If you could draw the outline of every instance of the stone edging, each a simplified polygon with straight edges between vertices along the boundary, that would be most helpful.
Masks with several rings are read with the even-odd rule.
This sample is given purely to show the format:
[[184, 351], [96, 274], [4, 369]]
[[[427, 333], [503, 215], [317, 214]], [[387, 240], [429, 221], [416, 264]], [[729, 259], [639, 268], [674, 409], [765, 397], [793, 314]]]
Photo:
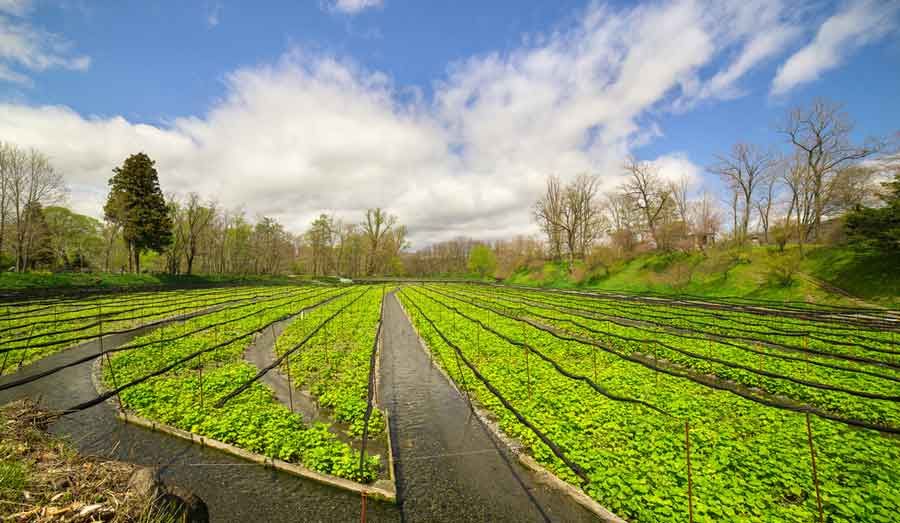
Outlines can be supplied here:
[[[313, 471], [300, 465], [266, 457], [217, 440], [198, 435], [169, 425], [149, 420], [120, 409], [118, 402], [113, 397], [106, 400], [114, 409], [119, 420], [176, 437], [230, 454], [239, 458], [271, 467], [277, 470], [334, 487], [358, 493], [367, 497], [379, 499], [395, 504], [397, 500], [393, 458], [389, 442], [388, 451], [390, 481], [380, 481], [384, 486], [367, 485], [346, 479]], [[102, 382], [101, 358], [96, 358], [92, 364], [91, 381], [96, 391], [102, 393], [108, 390]], [[390, 433], [388, 427], [388, 438]]]
[[[606, 523], [628, 523], [623, 519], [616, 515], [589, 496], [581, 489], [561, 479], [537, 462], [534, 458], [523, 451], [524, 446], [520, 444], [513, 438], [507, 435], [500, 429], [499, 424], [488, 417], [488, 412], [474, 402], [472, 404], [476, 415], [497, 439], [504, 443], [522, 465], [536, 474], [540, 480], [562, 492]], [[425, 343], [402, 302], [397, 298], [398, 303], [406, 316], [416, 335], [421, 349], [431, 356], [432, 365], [442, 374], [462, 398], [463, 394], [456, 383], [434, 359], [432, 352]]]

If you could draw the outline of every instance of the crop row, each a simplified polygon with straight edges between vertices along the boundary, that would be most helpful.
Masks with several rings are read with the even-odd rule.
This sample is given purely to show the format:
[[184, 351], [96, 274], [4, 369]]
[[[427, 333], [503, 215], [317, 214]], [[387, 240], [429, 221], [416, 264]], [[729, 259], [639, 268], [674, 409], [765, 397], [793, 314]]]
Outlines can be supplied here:
[[[362, 291], [363, 295], [353, 305], [337, 315], [327, 328], [320, 330], [306, 342], [304, 348], [290, 356], [290, 375], [296, 387], [307, 390], [320, 406], [330, 411], [334, 420], [346, 425], [349, 436], [357, 438], [362, 435], [367, 402], [369, 375], [369, 361], [379, 322], [383, 288], [369, 287]], [[295, 319], [279, 337], [276, 346], [276, 353], [281, 355], [310, 333], [311, 327], [318, 324], [322, 319], [338, 310], [346, 299], [324, 305], [302, 319]], [[375, 409], [369, 423], [369, 432], [376, 435], [383, 431], [384, 421], [381, 413]]]
[[[604, 351], [593, 345], [562, 338], [482, 306], [482, 294], [459, 300], [422, 287], [406, 287], [399, 296], [419, 333], [452, 378], [498, 418], [502, 430], [520, 440], [538, 460], [561, 477], [584, 488], [587, 493], [618, 514], [633, 521], [686, 521], [688, 508], [684, 421], [688, 419], [693, 476], [693, 507], [696, 521], [808, 521], [815, 518], [817, 510], [804, 415], [773, 408], [680, 376], [661, 373], [624, 357], [624, 351]], [[900, 447], [894, 438], [813, 417], [811, 429], [819, 464], [819, 481], [824, 509], [831, 521], [891, 521], [900, 508], [900, 495], [892, 486], [900, 483]], [[587, 483], [537, 435], [543, 434], [587, 477]], [[494, 394], [474, 373], [473, 368], [501, 395]], [[471, 366], [459, 364], [458, 355], [464, 356]], [[529, 422], [524, 424], [508, 406]]]
[[[264, 332], [271, 325], [302, 313], [308, 318], [310, 310], [335, 303], [359, 291], [339, 289], [317, 289], [316, 291], [287, 299], [280, 305], [266, 308], [260, 314], [228, 322], [228, 318], [247, 314], [243, 311], [229, 309], [188, 320], [176, 327], [166, 327], [131, 342], [143, 348], [114, 354], [104, 369], [104, 382], [109, 388], [120, 389], [119, 397], [124, 407], [146, 417], [275, 458], [298, 463], [317, 471], [364, 481], [375, 478], [379, 464], [377, 457], [368, 458], [360, 470], [359, 454], [329, 431], [327, 425], [319, 423], [305, 426], [301, 417], [279, 402], [267, 387], [254, 378], [259, 375], [258, 369], [241, 358], [252, 333]], [[179, 329], [194, 333], [185, 337], [176, 336]], [[176, 337], [173, 341], [154, 343], [154, 339], [163, 340]], [[216, 328], [204, 330], [202, 326], [216, 324]], [[150, 374], [154, 377], [140, 381]]]
[[0, 373], [13, 372], [21, 366], [69, 347], [73, 344], [103, 335], [126, 332], [142, 325], [151, 324], [165, 318], [186, 315], [236, 302], [286, 295], [292, 291], [274, 290], [269, 287], [238, 289], [223, 289], [214, 295], [186, 296], [142, 303], [137, 307], [122, 304], [120, 309], [106, 310], [98, 309], [99, 317], [80, 314], [73, 318], [64, 318], [48, 323], [35, 323], [26, 331], [7, 331], [8, 336], [0, 344]]
[[[741, 344], [693, 336], [686, 336], [677, 331], [650, 329], [586, 315], [579, 315], [531, 302], [515, 311], [518, 316], [594, 339], [630, 354], [640, 354], [688, 369], [700, 375], [712, 375], [804, 404], [811, 404], [833, 413], [888, 426], [900, 426], [900, 387], [895, 375], [886, 370], [882, 378], [859, 372], [853, 365], [840, 368], [822, 365], [820, 359], [795, 357], [788, 357], [774, 349], [761, 344]], [[448, 300], [476, 301], [482, 309], [508, 314], [502, 307], [504, 300], [469, 292], [432, 289]]]

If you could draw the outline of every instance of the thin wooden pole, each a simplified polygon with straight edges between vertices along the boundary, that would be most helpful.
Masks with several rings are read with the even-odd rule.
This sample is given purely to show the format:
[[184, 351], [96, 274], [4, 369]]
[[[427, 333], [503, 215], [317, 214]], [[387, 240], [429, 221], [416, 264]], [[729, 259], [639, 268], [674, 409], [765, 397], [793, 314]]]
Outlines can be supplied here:
[[688, 489], [689, 522], [693, 523], [693, 511], [692, 488], [692, 473], [690, 451], [689, 421], [686, 418], [685, 423], [685, 429], [686, 461], [687, 467]]
[[818, 479], [816, 455], [813, 439], [810, 417], [808, 411], [805, 416], [806, 420], [806, 423], [809, 451], [810, 449], [812, 475], [813, 481], [815, 487], [816, 497], [819, 519], [819, 523], [824, 523], [824, 515]]

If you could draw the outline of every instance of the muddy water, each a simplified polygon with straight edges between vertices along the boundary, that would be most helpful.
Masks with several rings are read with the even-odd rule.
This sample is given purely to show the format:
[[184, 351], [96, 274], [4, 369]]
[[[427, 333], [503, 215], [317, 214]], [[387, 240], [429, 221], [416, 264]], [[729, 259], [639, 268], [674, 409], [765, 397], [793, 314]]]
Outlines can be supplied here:
[[597, 521], [593, 515], [556, 490], [538, 483], [530, 472], [526, 470], [471, 412], [465, 400], [436, 368], [422, 348], [396, 297], [390, 294], [385, 305], [380, 402], [389, 409], [398, 478], [398, 496], [405, 522], [561, 521], [570, 522]]
[[[165, 481], [183, 486], [193, 491], [207, 503], [213, 522], [327, 522], [360, 520], [361, 499], [358, 495], [261, 467], [213, 450], [201, 447], [182, 440], [123, 423], [117, 419], [113, 408], [106, 403], [63, 418], [51, 426], [51, 431], [69, 438], [81, 452], [148, 465], [160, 466]], [[37, 398], [50, 408], [62, 409], [97, 396], [91, 381], [91, 363], [86, 363], [24, 386], [0, 392], [0, 404], [23, 397]], [[35, 373], [98, 351], [99, 345], [93, 342], [51, 356], [22, 369], [17, 373], [0, 378], [0, 383]], [[394, 505], [368, 500], [367, 505], [367, 521], [400, 521], [399, 510]], [[140, 333], [104, 338], [104, 346], [108, 347], [126, 342]]]

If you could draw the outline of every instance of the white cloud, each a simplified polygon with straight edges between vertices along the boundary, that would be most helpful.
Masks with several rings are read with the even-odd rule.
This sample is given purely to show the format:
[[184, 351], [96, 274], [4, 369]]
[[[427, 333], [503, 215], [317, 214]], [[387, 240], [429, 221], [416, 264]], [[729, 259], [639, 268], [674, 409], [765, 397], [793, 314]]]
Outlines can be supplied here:
[[[792, 29], [782, 6], [773, 0], [759, 1], [775, 14], [757, 13], [785, 28], [751, 34], [752, 11], [730, 2], [711, 4], [688, 0], [676, 0], [623, 9], [594, 5], [583, 11], [576, 24], [533, 39], [510, 53], [480, 55], [452, 65], [444, 78], [434, 84], [434, 99], [407, 95], [415, 86], [395, 86], [387, 75], [327, 56], [291, 50], [275, 64], [240, 69], [227, 76], [224, 96], [207, 113], [177, 119], [167, 126], [142, 125], [119, 118], [89, 118], [64, 107], [36, 107], [17, 104], [0, 105], [0, 136], [13, 136], [19, 144], [44, 149], [69, 179], [75, 208], [98, 216], [111, 169], [139, 150], [157, 159], [163, 188], [168, 191], [197, 191], [226, 205], [276, 217], [294, 231], [300, 231], [322, 210], [356, 221], [368, 206], [385, 206], [410, 227], [414, 247], [462, 234], [488, 238], [535, 231], [528, 212], [549, 173], [569, 177], [584, 172], [599, 174], [606, 188], [622, 182], [622, 161], [629, 152], [663, 134], [653, 115], [676, 99], [695, 98], [705, 91], [712, 98], [732, 87], [749, 70], [776, 51]], [[664, 176], [699, 176], [700, 170], [684, 154], [675, 153], [656, 159]], [[725, 27], [712, 12], [734, 21]]]
[[[78, 71], [86, 71], [90, 65], [90, 58], [86, 56], [73, 56], [71, 52], [71, 44], [59, 36], [31, 26], [23, 19], [0, 15], [0, 81], [12, 82], [21, 85], [29, 85], [33, 82], [22, 69], [31, 72], [41, 72], [49, 69], [60, 68]], [[22, 14], [29, 8], [26, 2], [8, 2], [0, 6], [0, 11]]]
[[897, 1], [860, 0], [849, 4], [842, 11], [831, 16], [822, 24], [813, 40], [790, 57], [779, 69], [772, 83], [772, 94], [781, 95], [799, 85], [816, 80], [821, 74], [840, 65], [847, 56], [859, 48], [883, 37], [896, 27], [896, 16], [900, 5]]
[[18, 16], [21, 16], [28, 12], [31, 7], [31, 0], [0, 0], [0, 13], [5, 13]]
[[325, 4], [330, 10], [348, 14], [356, 14], [366, 9], [370, 8], [381, 7], [383, 4], [383, 0], [332, 0]]
[[650, 162], [656, 167], [661, 178], [668, 181], [675, 181], [681, 179], [682, 177], [686, 178], [691, 185], [697, 184], [701, 179], [703, 169], [699, 166], [690, 161], [687, 154], [683, 152], [676, 152], [663, 155]]

